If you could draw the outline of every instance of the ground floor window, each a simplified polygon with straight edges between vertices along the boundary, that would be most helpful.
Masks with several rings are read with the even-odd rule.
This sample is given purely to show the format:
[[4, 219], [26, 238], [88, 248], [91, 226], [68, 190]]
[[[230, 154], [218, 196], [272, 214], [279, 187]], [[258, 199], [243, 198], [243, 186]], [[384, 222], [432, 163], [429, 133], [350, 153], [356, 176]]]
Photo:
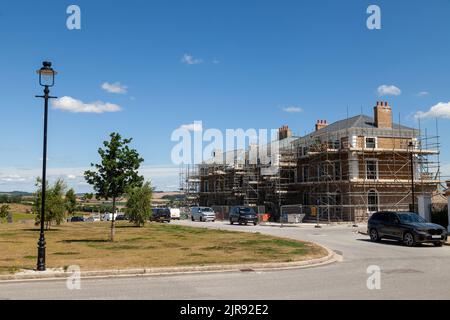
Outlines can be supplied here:
[[379, 199], [378, 192], [374, 190], [370, 190], [368, 193], [368, 211], [371, 212], [375, 212], [379, 210]]

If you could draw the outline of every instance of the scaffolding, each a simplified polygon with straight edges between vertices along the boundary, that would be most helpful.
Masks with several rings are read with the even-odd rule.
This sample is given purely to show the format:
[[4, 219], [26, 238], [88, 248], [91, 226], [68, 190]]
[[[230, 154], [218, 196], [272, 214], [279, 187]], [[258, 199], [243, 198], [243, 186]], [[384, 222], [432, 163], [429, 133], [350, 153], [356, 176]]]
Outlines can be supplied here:
[[282, 206], [302, 204], [305, 221], [338, 222], [357, 222], [361, 220], [367, 220], [371, 213], [381, 210], [407, 211], [416, 209], [411, 207], [413, 188], [416, 196], [422, 194], [433, 194], [441, 192], [440, 151], [439, 135], [429, 136], [427, 131], [422, 135], [421, 131], [395, 124], [393, 129], [350, 127], [347, 119], [346, 125], [330, 130], [318, 130], [303, 137], [292, 137], [285, 139], [276, 155], [271, 154], [271, 163], [250, 163], [248, 151], [244, 153], [244, 161], [238, 161], [236, 156], [232, 162], [220, 161], [205, 162], [197, 166], [184, 168], [180, 177], [181, 190], [185, 192], [187, 201], [191, 204], [210, 206], [226, 206], [241, 205], [257, 207], [264, 206], [276, 221], [280, 216]]

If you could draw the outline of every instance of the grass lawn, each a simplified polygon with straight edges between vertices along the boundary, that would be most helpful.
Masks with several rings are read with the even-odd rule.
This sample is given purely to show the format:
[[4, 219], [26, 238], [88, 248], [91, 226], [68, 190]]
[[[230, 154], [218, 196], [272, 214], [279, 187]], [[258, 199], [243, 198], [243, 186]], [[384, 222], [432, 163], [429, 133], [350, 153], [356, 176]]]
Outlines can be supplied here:
[[[105, 222], [94, 223], [67, 223], [46, 232], [47, 250], [47, 268], [66, 267], [70, 265], [79, 265], [82, 270], [98, 270], [103, 269], [202, 265], [262, 262], [283, 262], [304, 260], [322, 257], [327, 254], [324, 249], [314, 244], [250, 233], [185, 227], [167, 224], [151, 223], [142, 228], [136, 228], [127, 222], [117, 222], [116, 241], [112, 243], [108, 241], [110, 223]], [[35, 269], [39, 229], [30, 223], [0, 224], [0, 273], [10, 273], [25, 269]]]
[[26, 221], [30, 220], [35, 221], [35, 217], [36, 217], [34, 214], [22, 213], [13, 212], [13, 221], [15, 222]]

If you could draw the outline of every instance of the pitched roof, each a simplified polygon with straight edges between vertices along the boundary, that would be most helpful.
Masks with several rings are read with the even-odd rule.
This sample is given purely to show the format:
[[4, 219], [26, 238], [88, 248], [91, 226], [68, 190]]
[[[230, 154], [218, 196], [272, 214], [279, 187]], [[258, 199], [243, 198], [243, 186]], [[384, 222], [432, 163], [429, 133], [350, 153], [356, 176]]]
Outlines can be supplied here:
[[[341, 130], [349, 129], [353, 128], [364, 129], [379, 129], [375, 124], [374, 118], [364, 115], [360, 115], [347, 119], [341, 120], [333, 123], [311, 134], [320, 133], [333, 132]], [[399, 130], [399, 129], [403, 130], [416, 131], [416, 129], [408, 127], [395, 123], [393, 123], [392, 130]], [[385, 130], [387, 129], [382, 129]]]

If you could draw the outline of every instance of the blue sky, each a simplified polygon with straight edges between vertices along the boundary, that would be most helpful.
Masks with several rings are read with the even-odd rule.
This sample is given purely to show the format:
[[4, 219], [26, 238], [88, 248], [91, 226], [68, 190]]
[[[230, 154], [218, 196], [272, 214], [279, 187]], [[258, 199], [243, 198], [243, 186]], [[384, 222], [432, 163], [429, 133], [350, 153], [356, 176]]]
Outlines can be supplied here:
[[[49, 165], [51, 177], [62, 176], [79, 192], [89, 191], [80, 174], [92, 162], [98, 160], [97, 149], [112, 130], [134, 139], [134, 145], [145, 159], [145, 176], [152, 179], [158, 189], [175, 190], [178, 182], [177, 170], [171, 164], [171, 150], [175, 143], [170, 141], [172, 130], [200, 119], [205, 128], [276, 128], [287, 123], [297, 135], [311, 131], [317, 119], [326, 119], [330, 122], [346, 117], [348, 107], [350, 115], [364, 113], [370, 115], [377, 100], [390, 101], [396, 119], [401, 118], [402, 124], [416, 126], [415, 113], [433, 111], [421, 123], [432, 134], [435, 130], [434, 116], [439, 116], [440, 134], [443, 138], [442, 159], [445, 172], [450, 173], [449, 143], [444, 139], [450, 135], [450, 0], [418, 1], [258, 1], [254, 0], [136, 1], [24, 1], [3, 1], [0, 10], [1, 70], [0, 191], [33, 190], [33, 179], [40, 174], [42, 151], [42, 101], [33, 97], [41, 92], [35, 72], [43, 60], [50, 59], [59, 73], [52, 94], [75, 99], [65, 103], [71, 108], [103, 108], [114, 112], [93, 113], [51, 109], [49, 127]], [[372, 4], [380, 5], [382, 17], [382, 30], [368, 30], [366, 8]], [[67, 6], [75, 4], [81, 8], [81, 30], [67, 30]], [[107, 92], [101, 85], [121, 83], [122, 93]], [[390, 90], [382, 97], [377, 90], [382, 85], [395, 86], [401, 93]]]

